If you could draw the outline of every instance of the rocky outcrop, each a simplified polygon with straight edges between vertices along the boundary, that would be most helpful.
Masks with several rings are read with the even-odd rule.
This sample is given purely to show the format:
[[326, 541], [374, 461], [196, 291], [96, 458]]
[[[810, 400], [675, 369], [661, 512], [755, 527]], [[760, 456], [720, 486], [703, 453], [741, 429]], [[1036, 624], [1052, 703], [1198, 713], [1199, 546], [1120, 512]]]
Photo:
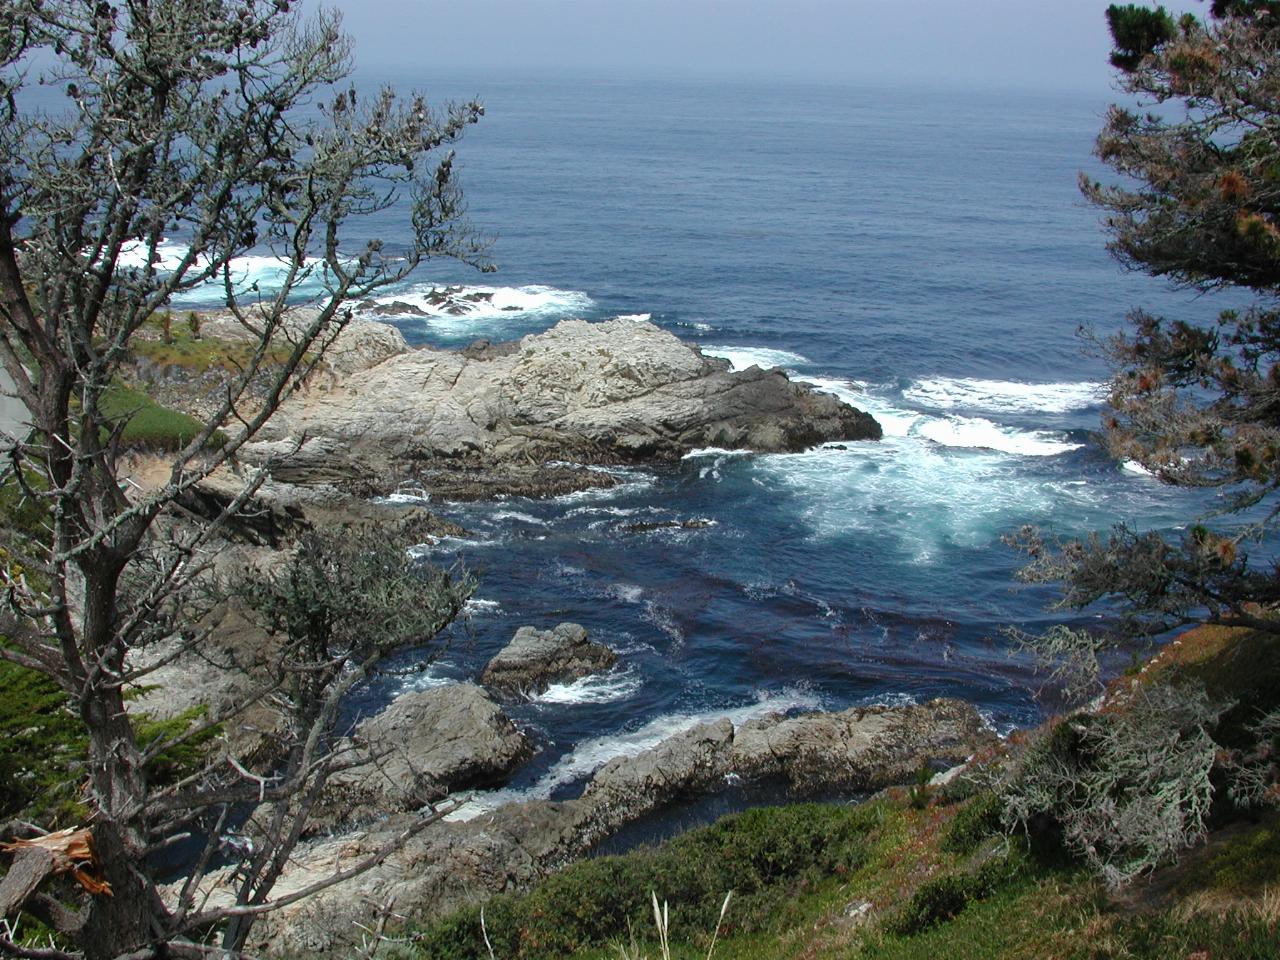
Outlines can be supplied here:
[[611, 761], [594, 775], [581, 800], [589, 809], [583, 837], [594, 843], [626, 824], [683, 796], [710, 792], [732, 778], [747, 781], [784, 779], [797, 796], [835, 791], [858, 792], [911, 781], [925, 763], [956, 763], [995, 739], [971, 705], [957, 700], [936, 700], [920, 706], [855, 708], [839, 713], [816, 712], [790, 717], [774, 715], [735, 726], [727, 719], [700, 725], [637, 757]]
[[[538, 800], [507, 805], [470, 821], [435, 823], [373, 869], [264, 918], [253, 932], [263, 950], [288, 954], [317, 954], [340, 950], [359, 937], [355, 922], [368, 922], [368, 904], [393, 902], [396, 914], [419, 916], [441, 913], [529, 883], [582, 854], [623, 825], [677, 800], [720, 789], [728, 779], [786, 778], [798, 797], [821, 790], [869, 791], [910, 780], [925, 763], [956, 764], [995, 740], [971, 706], [955, 700], [938, 700], [920, 706], [860, 708], [839, 713], [764, 718], [735, 727], [727, 718], [696, 726], [635, 757], [615, 759], [596, 772], [579, 798], [561, 802]], [[377, 851], [414, 823], [410, 814], [382, 821], [361, 832], [300, 846], [273, 896], [279, 898]], [[214, 888], [213, 901], [226, 894]], [[828, 770], [818, 760], [828, 758]]]
[[[231, 540], [278, 549], [304, 531], [313, 529], [358, 531], [376, 528], [382, 536], [399, 538], [409, 544], [446, 536], [465, 537], [468, 531], [458, 525], [438, 517], [421, 503], [373, 501], [352, 495], [330, 484], [295, 484], [273, 477], [258, 488], [249, 504], [224, 523], [224, 535]], [[241, 492], [246, 480], [227, 469], [221, 469], [179, 497], [179, 504], [189, 516], [211, 520], [219, 516]]]
[[309, 826], [312, 832], [331, 831], [336, 827], [358, 825], [394, 813], [414, 810], [458, 790], [499, 786], [533, 753], [533, 745], [481, 688], [471, 683], [458, 683], [403, 695], [378, 715], [358, 725], [353, 737], [337, 745], [339, 753], [355, 750], [373, 759], [332, 776]]
[[563, 683], [606, 670], [617, 663], [617, 655], [607, 647], [589, 640], [586, 630], [578, 624], [562, 623], [551, 630], [540, 631], [530, 626], [519, 627], [509, 644], [488, 662], [481, 675], [480, 682], [500, 696], [514, 698], [535, 695], [544, 691], [553, 683]]
[[762, 452], [798, 451], [826, 441], [879, 439], [880, 427], [871, 416], [772, 370], [731, 371], [726, 361], [710, 358], [649, 323], [619, 320], [600, 323], [565, 321], [543, 333], [523, 338], [516, 349], [479, 348], [462, 352], [422, 349], [396, 354], [370, 368], [356, 372], [331, 391], [294, 398], [268, 426], [277, 444], [259, 443], [245, 448], [246, 459], [262, 458], [285, 449], [280, 442], [307, 438], [293, 479], [306, 480], [306, 472], [333, 458], [338, 473], [354, 476], [414, 476], [432, 488], [439, 473], [459, 469], [500, 471], [507, 465], [617, 464], [674, 459], [698, 447], [747, 448]]
[[[335, 377], [344, 378], [358, 371], [370, 368], [393, 356], [407, 352], [410, 348], [398, 329], [386, 323], [354, 318], [347, 321], [342, 331], [324, 352], [324, 370]], [[227, 312], [218, 311], [206, 314], [201, 318], [200, 329], [202, 337], [233, 342], [259, 340], [258, 334]], [[313, 308], [297, 307], [292, 309], [285, 323], [286, 333], [293, 334], [305, 328], [317, 315]]]

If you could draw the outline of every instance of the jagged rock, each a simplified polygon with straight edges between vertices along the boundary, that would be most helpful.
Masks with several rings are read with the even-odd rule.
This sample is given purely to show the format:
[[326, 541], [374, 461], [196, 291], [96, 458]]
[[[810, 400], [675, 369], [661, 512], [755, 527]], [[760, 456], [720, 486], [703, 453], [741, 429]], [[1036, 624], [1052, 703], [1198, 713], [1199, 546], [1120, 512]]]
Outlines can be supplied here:
[[[285, 955], [337, 952], [349, 946], [370, 903], [394, 901], [396, 913], [419, 917], [437, 915], [528, 884], [581, 855], [618, 828], [677, 799], [714, 791], [735, 774], [744, 779], [785, 776], [798, 794], [835, 788], [864, 791], [913, 780], [920, 766], [933, 762], [958, 763], [995, 740], [971, 706], [951, 699], [911, 706], [859, 708], [836, 714], [817, 713], [752, 721], [735, 728], [727, 718], [699, 725], [635, 757], [616, 759], [597, 771], [579, 798], [561, 802], [539, 800], [509, 804], [472, 821], [436, 823], [372, 870], [262, 919], [253, 931], [258, 948]], [[394, 816], [361, 832], [305, 844], [298, 849], [273, 895], [278, 898], [371, 854], [411, 823], [409, 815]], [[824, 749], [835, 759], [830, 776], [814, 773]], [[213, 877], [210, 906], [227, 895]]]
[[429, 316], [429, 314], [416, 305], [397, 300], [382, 305], [372, 301], [362, 302], [358, 307], [364, 312], [376, 316]]
[[469, 683], [458, 683], [403, 695], [378, 715], [359, 724], [354, 737], [337, 745], [339, 751], [354, 749], [377, 758], [332, 776], [309, 826], [311, 832], [328, 831], [339, 825], [357, 825], [398, 812], [413, 810], [458, 790], [499, 786], [533, 753], [532, 744], [480, 687]]
[[924, 764], [934, 761], [964, 759], [968, 744], [993, 741], [993, 736], [971, 705], [960, 700], [936, 700], [924, 705], [900, 708], [880, 707], [856, 708], [837, 713], [815, 713], [786, 718], [776, 716], [745, 722], [736, 731], [732, 761], [733, 771], [747, 780], [782, 775], [799, 792], [871, 789], [887, 783], [903, 783], [912, 780]]
[[479, 682], [503, 697], [528, 696], [543, 692], [552, 684], [566, 682], [609, 669], [617, 662], [617, 655], [607, 647], [589, 640], [586, 630], [578, 624], [562, 623], [551, 630], [539, 631], [531, 626], [520, 626], [509, 644], [488, 662], [481, 675]]
[[489, 360], [509, 356], [519, 351], [520, 347], [519, 343], [512, 341], [493, 343], [487, 339], [481, 339], [471, 343], [460, 352], [463, 356], [472, 360]]
[[[248, 505], [225, 524], [225, 535], [230, 539], [279, 549], [306, 529], [339, 529], [356, 530], [376, 527], [388, 536], [425, 538], [468, 535], [464, 528], [435, 516], [426, 506], [410, 503], [373, 502], [330, 487], [289, 483], [290, 472], [287, 467], [261, 485]], [[215, 473], [184, 493], [178, 502], [191, 515], [210, 520], [220, 515], [243, 489], [244, 479], [225, 469]], [[340, 460], [336, 457], [327, 462], [335, 469]]]
[[[710, 358], [653, 325], [626, 320], [597, 323], [566, 321], [543, 333], [523, 338], [515, 349], [412, 350], [356, 373], [331, 391], [293, 398], [262, 432], [264, 441], [308, 437], [308, 447], [338, 452], [336, 470], [348, 476], [415, 476], [428, 483], [429, 476], [460, 469], [502, 472], [514, 465], [613, 464], [675, 459], [698, 447], [747, 448], [763, 452], [796, 451], [827, 441], [878, 439], [882, 430], [871, 416], [774, 370], [730, 371], [725, 361]], [[333, 475], [313, 457], [298, 468], [292, 479], [305, 481], [310, 470], [319, 470], [322, 481], [332, 481]], [[282, 448], [262, 441], [245, 447], [243, 457], [254, 462]]]

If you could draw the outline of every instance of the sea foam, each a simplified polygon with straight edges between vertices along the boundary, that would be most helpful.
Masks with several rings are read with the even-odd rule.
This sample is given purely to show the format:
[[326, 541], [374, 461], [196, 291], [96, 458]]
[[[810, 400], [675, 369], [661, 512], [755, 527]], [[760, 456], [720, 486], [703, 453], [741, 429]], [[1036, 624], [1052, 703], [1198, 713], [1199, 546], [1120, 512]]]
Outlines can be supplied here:
[[568, 683], [553, 684], [534, 699], [537, 703], [562, 705], [611, 703], [629, 699], [639, 691], [644, 681], [632, 668], [601, 674], [591, 674]]
[[700, 346], [701, 352], [705, 355], [729, 360], [732, 371], [742, 371], [754, 366], [766, 369], [804, 365], [810, 362], [807, 358], [797, 353], [777, 349], [753, 347], [713, 346]]
[[867, 384], [859, 381], [805, 376], [802, 381], [872, 414], [881, 425], [887, 438], [919, 438], [944, 447], [990, 450], [1018, 456], [1056, 456], [1079, 448], [1081, 444], [1070, 441], [1062, 433], [1040, 430], [1026, 430], [999, 424], [985, 418], [945, 414], [940, 416], [902, 408]]
[[959, 409], [1000, 413], [1063, 413], [1088, 409], [1102, 403], [1104, 385], [1096, 382], [1060, 382], [1039, 384], [981, 379], [937, 377], [917, 381], [903, 391], [903, 398], [914, 404], [941, 410]]
[[590, 739], [577, 744], [571, 752], [560, 758], [540, 780], [526, 789], [506, 789], [478, 793], [464, 806], [450, 814], [447, 819], [461, 821], [471, 820], [509, 803], [537, 799], [548, 799], [559, 788], [585, 779], [614, 759], [634, 756], [657, 746], [665, 740], [705, 723], [727, 718], [737, 726], [751, 719], [794, 710], [815, 710], [823, 708], [822, 700], [809, 690], [786, 688], [776, 692], [761, 693], [757, 702], [735, 708], [673, 713], [660, 716], [634, 729]]
[[[373, 302], [385, 309], [378, 311], [378, 316], [419, 320], [430, 326], [448, 329], [468, 326], [477, 322], [536, 316], [556, 318], [577, 315], [591, 308], [593, 301], [584, 293], [540, 285], [513, 287], [469, 286], [449, 286], [428, 282], [422, 282], [375, 298]], [[411, 307], [402, 314], [387, 313], [397, 302]]]

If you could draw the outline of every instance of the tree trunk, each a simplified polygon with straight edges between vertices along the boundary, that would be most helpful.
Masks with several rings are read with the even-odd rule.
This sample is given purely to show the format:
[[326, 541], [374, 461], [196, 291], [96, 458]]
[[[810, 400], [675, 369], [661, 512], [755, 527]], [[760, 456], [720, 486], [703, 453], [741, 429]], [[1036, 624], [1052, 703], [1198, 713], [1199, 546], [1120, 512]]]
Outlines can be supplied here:
[[138, 754], [123, 703], [117, 691], [108, 691], [116, 695], [117, 718], [104, 718], [89, 725], [93, 788], [98, 795], [98, 813], [93, 828], [94, 845], [103, 876], [112, 888], [111, 896], [95, 896], [91, 900], [81, 942], [87, 960], [109, 960], [163, 939], [163, 925], [167, 912], [152, 884], [142, 871], [147, 845], [147, 830], [141, 812], [146, 786], [138, 768]]
[[91, 803], [96, 812], [93, 833], [96, 852], [113, 895], [92, 898], [81, 943], [87, 960], [107, 960], [165, 939], [164, 921], [168, 913], [144, 870], [148, 836], [145, 808], [147, 785], [140, 754], [121, 688], [111, 680], [123, 667], [123, 646], [113, 632], [120, 565], [105, 558], [81, 568], [85, 578], [83, 631], [88, 663], [100, 663], [105, 669], [86, 677], [79, 708], [89, 736]]

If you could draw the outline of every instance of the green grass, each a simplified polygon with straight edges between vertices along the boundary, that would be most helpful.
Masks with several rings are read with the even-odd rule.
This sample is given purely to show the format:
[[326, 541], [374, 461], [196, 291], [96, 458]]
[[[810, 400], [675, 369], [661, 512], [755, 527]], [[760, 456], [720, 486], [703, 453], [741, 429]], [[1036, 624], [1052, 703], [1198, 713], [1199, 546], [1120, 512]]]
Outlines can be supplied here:
[[[778, 929], [808, 917], [812, 904], [861, 861], [866, 837], [878, 820], [875, 809], [814, 805], [797, 805], [769, 810], [754, 810], [729, 817], [663, 845], [624, 856], [596, 858], [572, 865], [526, 894], [498, 897], [485, 907], [486, 926], [495, 950], [505, 960], [550, 960], [626, 938], [628, 926], [642, 932], [652, 922], [651, 892], [670, 903], [680, 925], [710, 935], [727, 891], [735, 893], [726, 927], [739, 935]], [[418, 956], [435, 960], [468, 960], [488, 957], [481, 936], [478, 907], [452, 914], [418, 932]]]
[[[1006, 843], [995, 828], [993, 796], [986, 790], [958, 802], [916, 809], [907, 790], [857, 807], [795, 806], [749, 811], [654, 848], [575, 864], [524, 894], [498, 897], [486, 905], [486, 923], [497, 960], [562, 957], [578, 960], [619, 960], [620, 948], [640, 960], [662, 960], [649, 903], [650, 890], [669, 903], [672, 960], [704, 960], [725, 890], [736, 890], [715, 948], [715, 960], [1104, 960], [1277, 960], [1280, 956], [1278, 920], [1249, 900], [1210, 910], [1168, 907], [1137, 911], [1111, 906], [1103, 889], [1081, 870], [1035, 861], [1021, 842]], [[1274, 815], [1218, 852], [1207, 872], [1215, 885], [1237, 890], [1280, 876], [1280, 815]], [[480, 935], [478, 909], [472, 907], [420, 928], [410, 955], [423, 960], [462, 960], [489, 957]], [[852, 906], [872, 904], [871, 920], [862, 925], [847, 919]]]
[[[167, 451], [179, 450], [197, 436], [205, 427], [204, 422], [181, 412], [162, 406], [140, 391], [120, 384], [115, 384], [103, 394], [100, 405], [103, 415], [112, 420], [127, 420], [122, 436], [123, 447]], [[219, 447], [226, 443], [226, 436], [216, 430], [210, 441], [212, 446]]]
[[[144, 324], [143, 335], [135, 337], [129, 345], [135, 357], [145, 359], [161, 367], [178, 366], [195, 373], [218, 369], [237, 374], [251, 362], [258, 345], [257, 339], [229, 340], [197, 335], [188, 314], [175, 314], [170, 317], [168, 339], [164, 335], [164, 314], [156, 314]], [[268, 348], [264, 361], [266, 366], [280, 366], [292, 355], [293, 346], [285, 342]]]

